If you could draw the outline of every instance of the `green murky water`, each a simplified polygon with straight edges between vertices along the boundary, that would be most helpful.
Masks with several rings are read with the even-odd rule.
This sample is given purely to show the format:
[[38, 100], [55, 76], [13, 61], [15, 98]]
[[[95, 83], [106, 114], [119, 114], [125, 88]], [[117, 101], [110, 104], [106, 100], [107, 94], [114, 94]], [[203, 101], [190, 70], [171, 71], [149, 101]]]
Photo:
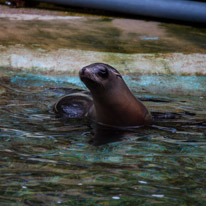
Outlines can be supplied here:
[[[84, 86], [79, 83], [78, 78], [43, 76], [33, 74], [15, 73], [10, 72], [7, 77], [0, 80], [4, 87], [0, 87], [0, 205], [76, 205], [100, 205], [104, 206], [129, 205], [206, 205], [206, 185], [205, 181], [206, 173], [206, 97], [189, 96], [155, 95], [151, 93], [143, 92], [139, 95], [146, 100], [157, 99], [162, 101], [144, 101], [152, 112], [175, 112], [178, 118], [154, 121], [154, 127], [141, 128], [127, 133], [110, 133], [108, 142], [94, 136], [95, 127], [84, 120], [61, 121], [56, 118], [51, 108], [54, 102], [65, 92], [65, 88], [75, 88]], [[132, 86], [135, 92], [135, 81]]]

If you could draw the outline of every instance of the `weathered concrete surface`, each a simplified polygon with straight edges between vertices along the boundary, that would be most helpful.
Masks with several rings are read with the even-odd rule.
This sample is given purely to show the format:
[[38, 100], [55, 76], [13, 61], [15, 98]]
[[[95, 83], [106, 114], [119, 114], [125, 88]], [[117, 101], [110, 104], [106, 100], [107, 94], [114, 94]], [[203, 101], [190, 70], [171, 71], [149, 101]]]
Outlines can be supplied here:
[[161, 24], [157, 22], [147, 22], [138, 20], [126, 19], [116, 19], [93, 16], [87, 17], [69, 16], [62, 12], [51, 12], [39, 10], [20, 9], [10, 9], [0, 6], [0, 67], [11, 67], [17, 69], [21, 69], [43, 73], [59, 73], [76, 74], [82, 66], [95, 62], [104, 62], [110, 64], [119, 69], [122, 73], [159, 74], [163, 74], [206, 75], [206, 29], [172, 24]]
[[117, 68], [123, 74], [131, 73], [148, 74], [172, 74], [195, 75], [197, 74], [206, 75], [206, 54], [182, 54], [178, 53], [160, 54], [126, 54], [118, 53], [86, 51], [81, 50], [69, 49], [60, 49], [53, 51], [48, 51], [41, 49], [27, 49], [20, 45], [15, 46], [10, 46], [6, 48], [2, 47], [0, 48], [1, 54], [0, 62], [1, 66], [6, 67], [10, 67], [15, 68], [24, 69], [31, 72], [34, 71], [46, 74], [50, 73], [51, 71], [56, 73], [75, 74], [84, 66], [96, 62], [105, 62], [112, 65]]

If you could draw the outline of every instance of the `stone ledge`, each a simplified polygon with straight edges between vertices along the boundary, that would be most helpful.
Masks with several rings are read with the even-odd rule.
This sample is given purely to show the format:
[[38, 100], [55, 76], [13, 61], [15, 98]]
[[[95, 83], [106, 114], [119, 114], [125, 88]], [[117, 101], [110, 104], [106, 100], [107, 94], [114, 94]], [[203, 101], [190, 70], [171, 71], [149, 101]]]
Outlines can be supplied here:
[[41, 49], [28, 49], [21, 45], [15, 45], [17, 46], [4, 47], [0, 45], [0, 67], [9, 67], [19, 69], [23, 69], [26, 71], [37, 71], [40, 73], [45, 73], [53, 71], [54, 73], [58, 73], [77, 74], [79, 70], [84, 66], [96, 62], [102, 62], [110, 64], [119, 70], [123, 74], [135, 73], [144, 74], [167, 74], [190, 75], [206, 75], [206, 54], [183, 54], [179, 53], [153, 54], [127, 54], [104, 52], [99, 52], [78, 50], [64, 49], [59, 49], [55, 51], [48, 51]]

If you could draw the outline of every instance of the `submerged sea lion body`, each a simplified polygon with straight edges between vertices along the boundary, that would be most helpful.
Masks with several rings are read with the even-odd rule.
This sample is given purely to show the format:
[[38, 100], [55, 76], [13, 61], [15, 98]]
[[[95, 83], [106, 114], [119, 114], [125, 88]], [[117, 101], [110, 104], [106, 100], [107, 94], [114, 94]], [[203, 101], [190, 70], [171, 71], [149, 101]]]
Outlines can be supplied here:
[[[84, 115], [100, 124], [116, 127], [125, 127], [146, 125], [151, 123], [152, 118], [146, 107], [133, 95], [125, 83], [120, 74], [117, 70], [110, 66], [106, 64], [100, 63], [96, 63], [82, 68], [79, 73], [80, 78], [90, 91], [93, 100], [93, 104], [89, 99], [88, 106], [83, 108], [86, 108]], [[59, 101], [56, 106], [60, 105]]]

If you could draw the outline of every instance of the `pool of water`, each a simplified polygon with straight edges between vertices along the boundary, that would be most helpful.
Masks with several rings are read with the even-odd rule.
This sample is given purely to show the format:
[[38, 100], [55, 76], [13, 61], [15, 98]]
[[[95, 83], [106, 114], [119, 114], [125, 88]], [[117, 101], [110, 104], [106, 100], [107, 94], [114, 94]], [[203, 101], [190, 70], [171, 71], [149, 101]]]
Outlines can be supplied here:
[[83, 88], [77, 77], [46, 76], [35, 74], [31, 74], [2, 71], [8, 75], [1, 79], [0, 94], [0, 205], [49, 205], [100, 205], [104, 206], [143, 205], [206, 205], [206, 189], [205, 185], [206, 169], [206, 98], [201, 96], [185, 96], [163, 95], [145, 92], [137, 93], [138, 88], [135, 84], [135, 76], [132, 82], [133, 91], [142, 98], [150, 111], [163, 114], [164, 118], [156, 118], [152, 126], [129, 131], [99, 131], [95, 125], [83, 119], [62, 120], [57, 118], [52, 110], [52, 106], [60, 96], [75, 88]]

